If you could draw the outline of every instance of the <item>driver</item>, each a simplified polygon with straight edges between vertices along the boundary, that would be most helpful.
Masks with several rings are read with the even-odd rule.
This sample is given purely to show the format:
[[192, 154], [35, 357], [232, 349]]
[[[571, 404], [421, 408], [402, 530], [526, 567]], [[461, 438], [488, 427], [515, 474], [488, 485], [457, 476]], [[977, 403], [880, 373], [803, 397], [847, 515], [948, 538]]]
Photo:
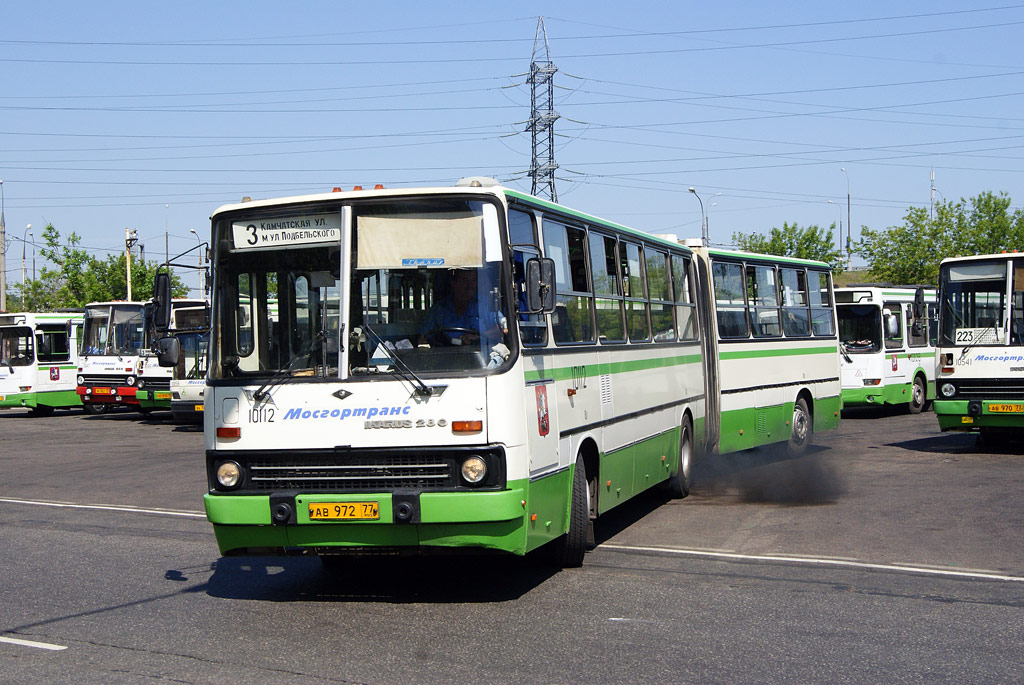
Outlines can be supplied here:
[[[449, 293], [431, 306], [426, 315], [418, 342], [420, 346], [432, 341], [444, 344], [473, 344], [481, 338], [481, 325], [479, 307], [477, 297], [477, 271], [472, 269], [456, 269], [451, 272]], [[488, 337], [501, 339], [501, 331], [494, 325], [494, 330], [486, 332]]]

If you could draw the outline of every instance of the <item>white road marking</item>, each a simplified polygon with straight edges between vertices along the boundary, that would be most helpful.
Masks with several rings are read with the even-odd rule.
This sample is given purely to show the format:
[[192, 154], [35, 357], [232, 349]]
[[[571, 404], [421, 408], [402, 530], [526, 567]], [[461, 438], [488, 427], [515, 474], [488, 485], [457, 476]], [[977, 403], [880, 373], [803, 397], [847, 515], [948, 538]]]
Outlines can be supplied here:
[[957, 578], [965, 578], [1011, 582], [1024, 582], [1024, 577], [995, 573], [997, 572], [944, 569], [898, 564], [884, 564], [850, 560], [776, 555], [756, 555], [665, 547], [631, 546], [605, 543], [598, 546], [598, 549], [607, 549], [631, 552], [652, 552], [665, 554], [728, 560], [779, 562], [824, 566], [831, 566], [877, 570], [915, 573]]
[[112, 505], [79, 504], [63, 502], [37, 501], [12, 498], [0, 498], [0, 503], [8, 503], [61, 508], [129, 512], [193, 518], [206, 518], [206, 513], [163, 509], [150, 509], [130, 506]]
[[53, 651], [60, 651], [68, 648], [65, 646], [13, 638], [4, 637], [0, 636], [0, 642], [22, 646], [36, 648]]

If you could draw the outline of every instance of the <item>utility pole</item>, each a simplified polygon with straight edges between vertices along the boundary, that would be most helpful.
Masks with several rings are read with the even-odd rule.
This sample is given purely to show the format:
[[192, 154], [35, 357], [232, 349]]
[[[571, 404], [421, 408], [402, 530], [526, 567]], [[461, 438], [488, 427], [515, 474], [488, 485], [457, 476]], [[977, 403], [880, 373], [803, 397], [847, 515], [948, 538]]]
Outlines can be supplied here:
[[933, 168], [930, 172], [930, 195], [929, 218], [930, 222], [933, 218], [933, 213], [935, 193], [935, 186], [934, 184], [935, 176]]
[[6, 311], [6, 240], [5, 223], [3, 207], [3, 181], [0, 179], [0, 312]]
[[555, 171], [558, 167], [554, 155], [554, 123], [560, 116], [554, 109], [553, 78], [558, 69], [551, 60], [549, 47], [543, 17], [539, 17], [535, 38], [529, 77], [527, 81], [531, 86], [531, 114], [527, 129], [531, 132], [532, 154], [531, 167], [528, 174], [532, 179], [531, 194], [540, 197], [545, 195], [553, 202], [557, 202], [557, 195], [555, 187]]
[[132, 230], [126, 227], [125, 231], [126, 259], [127, 300], [132, 301], [131, 265], [131, 247], [135, 245], [138, 241], [137, 234], [137, 230]]

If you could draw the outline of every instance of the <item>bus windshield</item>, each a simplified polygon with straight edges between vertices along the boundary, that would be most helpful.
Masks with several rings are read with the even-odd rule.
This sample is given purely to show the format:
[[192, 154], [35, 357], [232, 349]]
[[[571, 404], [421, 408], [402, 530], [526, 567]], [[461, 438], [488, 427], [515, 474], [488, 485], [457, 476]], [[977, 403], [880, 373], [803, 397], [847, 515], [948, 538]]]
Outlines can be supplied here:
[[[434, 197], [428, 200], [405, 199], [353, 206], [350, 269], [343, 284], [340, 242], [287, 244], [297, 232], [267, 242], [286, 243], [272, 250], [247, 246], [255, 232], [238, 231], [237, 226], [295, 224], [299, 219], [222, 223], [222, 244], [232, 242], [220, 258], [221, 289], [209, 377], [267, 376], [338, 378], [342, 358], [347, 359], [346, 376], [367, 378], [392, 373], [462, 373], [496, 368], [509, 360], [508, 297], [503, 286], [496, 206], [484, 201]], [[341, 331], [342, 311], [346, 314], [348, 330]]]
[[9, 327], [0, 329], [0, 365], [11, 367], [28, 366], [34, 362], [32, 331], [30, 327]]
[[82, 348], [82, 355], [139, 355], [145, 346], [144, 306], [140, 304], [129, 304], [91, 306], [86, 308]]
[[944, 264], [940, 275], [942, 292], [941, 313], [941, 343], [948, 345], [1002, 345], [1006, 343], [1004, 331], [1009, 318], [1009, 302], [1007, 296], [1007, 273], [1008, 261], [981, 262]]
[[880, 310], [877, 306], [867, 305], [837, 305], [837, 313], [840, 339], [849, 353], [874, 353], [879, 351], [881, 344], [880, 340], [881, 326]]

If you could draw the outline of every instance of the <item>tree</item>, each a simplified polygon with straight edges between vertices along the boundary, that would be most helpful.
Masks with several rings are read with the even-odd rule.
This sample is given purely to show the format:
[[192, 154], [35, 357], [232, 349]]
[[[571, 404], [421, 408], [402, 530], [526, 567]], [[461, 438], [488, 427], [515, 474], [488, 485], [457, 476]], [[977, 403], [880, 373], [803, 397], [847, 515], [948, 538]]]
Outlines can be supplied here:
[[937, 284], [939, 261], [950, 256], [994, 253], [1024, 248], [1024, 210], [1010, 210], [1011, 199], [1004, 193], [985, 192], [972, 199], [940, 203], [931, 219], [924, 208], [912, 207], [907, 210], [903, 224], [878, 231], [863, 227], [855, 249], [868, 263], [875, 278], [898, 284]]
[[815, 225], [801, 227], [795, 223], [784, 222], [782, 228], [773, 227], [767, 235], [756, 233], [746, 234], [734, 232], [732, 239], [739, 249], [750, 252], [815, 260], [828, 263], [834, 271], [840, 270], [842, 262], [840, 250], [835, 247], [833, 237], [834, 223], [827, 230]]
[[[72, 231], [63, 242], [59, 231], [50, 223], [42, 233], [43, 244], [39, 253], [56, 267], [44, 266], [39, 277], [21, 285], [18, 301], [20, 311], [45, 311], [63, 308], [79, 308], [91, 302], [123, 299], [127, 298], [125, 254], [109, 255], [100, 260], [79, 247], [80, 237]], [[154, 274], [160, 266], [159, 262], [146, 262], [133, 258], [132, 267], [132, 295], [135, 300], [151, 299]], [[172, 273], [172, 293], [176, 298], [188, 295], [188, 288]]]

